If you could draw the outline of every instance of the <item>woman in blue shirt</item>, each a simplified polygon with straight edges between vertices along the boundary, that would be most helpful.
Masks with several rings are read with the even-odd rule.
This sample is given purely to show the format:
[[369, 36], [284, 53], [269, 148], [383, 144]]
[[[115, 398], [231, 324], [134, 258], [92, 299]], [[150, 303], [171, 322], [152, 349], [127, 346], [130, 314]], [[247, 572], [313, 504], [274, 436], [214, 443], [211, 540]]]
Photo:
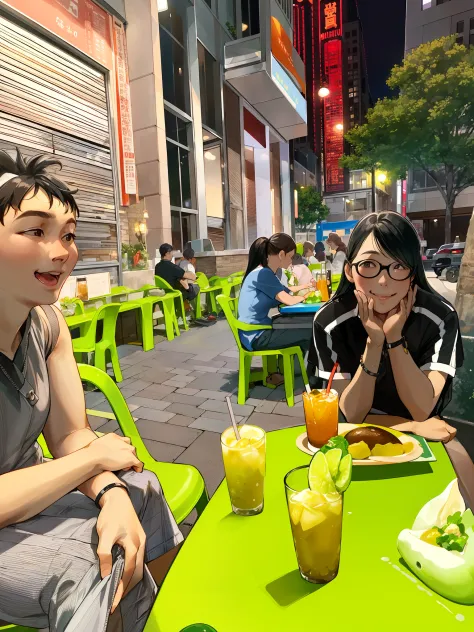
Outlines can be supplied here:
[[[252, 245], [249, 252], [249, 261], [239, 298], [238, 312], [240, 321], [254, 325], [271, 325], [272, 321], [268, 312], [282, 303], [286, 305], [295, 305], [304, 301], [307, 295], [303, 296], [290, 295], [290, 290], [279, 281], [275, 273], [281, 268], [286, 269], [290, 266], [296, 250], [296, 244], [291, 237], [283, 233], [278, 233], [269, 238], [258, 238]], [[309, 349], [312, 333], [310, 329], [264, 329], [248, 332], [238, 331], [243, 347], [250, 351], [277, 349], [300, 346], [305, 354]], [[268, 378], [269, 383], [278, 384], [283, 383], [283, 377], [278, 374], [274, 374]], [[294, 293], [311, 288], [312, 282], [305, 285], [291, 288]]]

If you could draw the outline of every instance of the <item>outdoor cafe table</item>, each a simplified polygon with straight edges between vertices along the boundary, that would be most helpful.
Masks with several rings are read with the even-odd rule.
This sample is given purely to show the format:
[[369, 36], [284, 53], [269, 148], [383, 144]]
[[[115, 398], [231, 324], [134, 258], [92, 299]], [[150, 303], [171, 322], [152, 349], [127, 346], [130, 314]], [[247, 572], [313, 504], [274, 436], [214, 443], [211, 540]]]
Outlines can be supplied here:
[[326, 303], [324, 302], [308, 304], [301, 303], [296, 305], [290, 306], [281, 305], [279, 308], [279, 314], [272, 319], [272, 327], [275, 329], [312, 329], [315, 313], [319, 311]]
[[[206, 623], [220, 632], [376, 632], [431, 632], [474, 629], [474, 608], [453, 603], [432, 592], [405, 567], [397, 549], [397, 537], [402, 529], [411, 527], [418, 512], [427, 501], [440, 494], [456, 476], [443, 444], [429, 443], [437, 462], [353, 467], [353, 480], [344, 498], [341, 562], [338, 576], [329, 584], [320, 586], [306, 582], [299, 574], [291, 533], [283, 480], [289, 469], [309, 463], [310, 457], [296, 448], [295, 440], [305, 427], [296, 427], [267, 433], [267, 467], [263, 513], [253, 517], [240, 517], [232, 513], [225, 480], [220, 486], [185, 541], [166, 578], [145, 628], [145, 632], [177, 632], [194, 623]], [[221, 450], [216, 440], [214, 449]]]

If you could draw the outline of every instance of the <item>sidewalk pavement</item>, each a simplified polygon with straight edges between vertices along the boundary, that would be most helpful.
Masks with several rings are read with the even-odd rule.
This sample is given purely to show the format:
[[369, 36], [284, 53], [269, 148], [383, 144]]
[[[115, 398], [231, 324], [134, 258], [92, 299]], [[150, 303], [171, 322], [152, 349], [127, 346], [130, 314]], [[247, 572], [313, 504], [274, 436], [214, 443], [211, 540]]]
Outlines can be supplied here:
[[[118, 385], [136, 422], [137, 427], [151, 455], [161, 461], [191, 464], [197, 467], [204, 477], [209, 494], [213, 494], [224, 477], [219, 434], [230, 425], [225, 397], [231, 395], [236, 422], [245, 420], [267, 430], [271, 430], [304, 424], [302, 400], [303, 383], [301, 377], [296, 377], [295, 408], [287, 407], [283, 386], [273, 390], [259, 385], [253, 387], [244, 406], [237, 405], [238, 351], [232, 334], [226, 321], [220, 321], [207, 328], [193, 328], [171, 341], [155, 336], [155, 350], [146, 352], [129, 344], [118, 348], [124, 381]], [[86, 392], [86, 408], [111, 414], [111, 409], [101, 392]], [[94, 415], [88, 415], [92, 430], [120, 433], [117, 421]], [[186, 522], [183, 531], [187, 532], [194, 520], [193, 512]], [[258, 358], [252, 365], [258, 367]]]

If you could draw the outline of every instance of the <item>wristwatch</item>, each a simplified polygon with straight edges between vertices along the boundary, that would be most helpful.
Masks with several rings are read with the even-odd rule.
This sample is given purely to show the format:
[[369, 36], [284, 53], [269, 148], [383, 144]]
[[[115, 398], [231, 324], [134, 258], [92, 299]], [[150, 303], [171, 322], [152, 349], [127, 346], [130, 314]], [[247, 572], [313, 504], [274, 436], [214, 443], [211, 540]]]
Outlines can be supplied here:
[[390, 350], [398, 346], [403, 345], [404, 352], [408, 354], [408, 347], [407, 342], [404, 336], [401, 337], [403, 338], [401, 338], [395, 342], [386, 344], [387, 349]]

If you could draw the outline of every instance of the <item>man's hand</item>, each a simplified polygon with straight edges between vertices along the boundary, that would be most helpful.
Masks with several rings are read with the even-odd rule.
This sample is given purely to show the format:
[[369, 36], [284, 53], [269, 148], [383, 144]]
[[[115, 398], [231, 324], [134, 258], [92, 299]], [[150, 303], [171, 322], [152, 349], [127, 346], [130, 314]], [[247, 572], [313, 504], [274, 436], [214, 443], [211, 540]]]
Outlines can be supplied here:
[[106, 493], [101, 501], [102, 507], [97, 522], [97, 530], [99, 538], [97, 552], [99, 559], [101, 575], [102, 579], [110, 574], [112, 569], [112, 547], [116, 544], [120, 545], [125, 551], [125, 562], [123, 574], [118, 586], [112, 606], [111, 613], [113, 613], [121, 600], [143, 578], [146, 535], [126, 491], [115, 487]]

